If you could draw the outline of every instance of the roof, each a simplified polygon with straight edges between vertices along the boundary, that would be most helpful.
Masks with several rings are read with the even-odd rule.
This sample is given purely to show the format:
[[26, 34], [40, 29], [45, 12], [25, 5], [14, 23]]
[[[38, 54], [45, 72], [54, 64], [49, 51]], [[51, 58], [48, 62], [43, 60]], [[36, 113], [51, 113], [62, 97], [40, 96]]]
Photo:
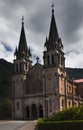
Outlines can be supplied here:
[[37, 63], [27, 72], [29, 73], [35, 70], [42, 70], [43, 66], [42, 64]]
[[83, 79], [78, 79], [73, 81], [76, 83], [83, 83]]

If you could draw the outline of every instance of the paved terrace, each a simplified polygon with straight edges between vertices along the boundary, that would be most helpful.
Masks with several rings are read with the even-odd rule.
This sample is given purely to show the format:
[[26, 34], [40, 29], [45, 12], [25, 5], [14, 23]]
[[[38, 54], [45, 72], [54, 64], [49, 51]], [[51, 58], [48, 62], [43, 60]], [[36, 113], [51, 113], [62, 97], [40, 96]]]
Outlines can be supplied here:
[[37, 121], [0, 121], [0, 130], [35, 130], [36, 122]]

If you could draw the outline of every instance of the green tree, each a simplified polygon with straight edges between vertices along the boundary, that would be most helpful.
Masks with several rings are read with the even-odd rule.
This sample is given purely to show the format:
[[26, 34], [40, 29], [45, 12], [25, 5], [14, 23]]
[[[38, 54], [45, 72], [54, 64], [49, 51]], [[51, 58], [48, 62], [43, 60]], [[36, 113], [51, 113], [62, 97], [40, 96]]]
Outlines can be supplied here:
[[3, 101], [0, 105], [0, 119], [11, 119], [12, 117], [12, 101], [9, 99], [7, 99]]

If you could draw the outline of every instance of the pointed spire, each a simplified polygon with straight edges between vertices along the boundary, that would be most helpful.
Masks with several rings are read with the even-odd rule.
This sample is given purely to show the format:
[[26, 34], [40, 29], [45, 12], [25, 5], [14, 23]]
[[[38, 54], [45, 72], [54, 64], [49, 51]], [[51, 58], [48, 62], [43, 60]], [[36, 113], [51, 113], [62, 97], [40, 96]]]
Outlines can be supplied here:
[[53, 2], [51, 8], [52, 6], [52, 15], [50, 28], [49, 35], [49, 41], [54, 42], [58, 41], [59, 37], [56, 23], [54, 13], [54, 4]]
[[24, 16], [22, 16], [22, 25], [24, 25]]
[[24, 16], [22, 16], [22, 24], [20, 37], [18, 49], [18, 57], [20, 58], [27, 55], [28, 50], [27, 45], [25, 33], [24, 26]]
[[47, 36], [46, 35], [46, 40], [44, 46], [45, 48], [47, 46], [47, 42], [48, 42]]
[[14, 54], [14, 56], [17, 56], [17, 46], [16, 46]]
[[47, 42], [47, 35], [46, 37], [46, 44]]
[[32, 56], [31, 53], [30, 47], [29, 47], [28, 51], [30, 58]]
[[51, 5], [52, 9], [52, 13], [54, 13], [54, 2], [52, 0], [52, 7]]

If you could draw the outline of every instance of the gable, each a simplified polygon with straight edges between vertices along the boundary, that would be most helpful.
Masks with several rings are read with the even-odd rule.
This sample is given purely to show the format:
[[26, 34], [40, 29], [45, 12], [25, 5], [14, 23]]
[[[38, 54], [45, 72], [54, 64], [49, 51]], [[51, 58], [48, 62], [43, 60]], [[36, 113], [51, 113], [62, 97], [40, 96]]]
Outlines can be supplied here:
[[43, 83], [42, 74], [42, 70], [43, 66], [42, 65], [37, 63], [38, 64], [35, 64], [29, 72], [28, 71], [26, 82], [26, 90], [28, 94], [33, 93], [37, 94], [35, 93], [41, 93], [43, 89]]
[[36, 63], [30, 70], [28, 73], [29, 74], [39, 72], [41, 72], [43, 68], [43, 65], [42, 65], [38, 63]]

